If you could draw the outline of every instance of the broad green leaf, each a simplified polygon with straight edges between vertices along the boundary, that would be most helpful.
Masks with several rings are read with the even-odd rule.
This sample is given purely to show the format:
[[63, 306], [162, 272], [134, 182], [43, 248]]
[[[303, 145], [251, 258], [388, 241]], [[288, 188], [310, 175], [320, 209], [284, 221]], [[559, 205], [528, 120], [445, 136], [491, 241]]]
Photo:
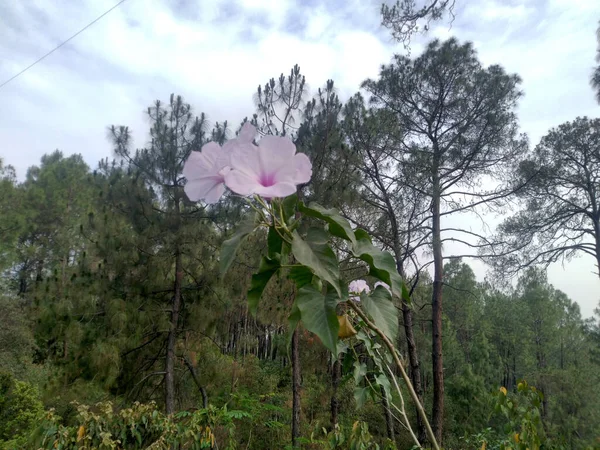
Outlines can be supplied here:
[[257, 214], [252, 214], [242, 221], [239, 227], [231, 238], [223, 242], [220, 254], [220, 270], [222, 275], [225, 274], [235, 259], [236, 253], [244, 238], [254, 231], [257, 225], [256, 224]]
[[356, 257], [366, 262], [369, 266], [370, 270], [369, 275], [373, 276], [386, 283], [391, 287], [393, 294], [408, 301], [403, 294], [403, 281], [397, 271], [395, 261], [391, 254], [383, 251], [373, 245], [367, 232], [361, 229], [357, 229], [355, 233], [356, 239], [356, 244], [353, 248], [353, 252]]
[[307, 284], [311, 283], [314, 275], [311, 270], [307, 266], [301, 265], [296, 265], [291, 268], [288, 275], [288, 278], [294, 281], [298, 289], [302, 287]]
[[316, 203], [312, 202], [307, 206], [301, 203], [299, 209], [303, 214], [320, 219], [328, 223], [330, 233], [335, 236], [350, 241], [354, 247], [356, 243], [355, 235], [349, 222], [335, 209], [328, 209], [323, 207]]
[[297, 261], [311, 269], [315, 275], [331, 284], [341, 298], [343, 292], [340, 286], [338, 261], [335, 254], [327, 243], [327, 233], [322, 229], [310, 228], [305, 242], [296, 231], [293, 232], [292, 251]]
[[[355, 367], [356, 361], [353, 352], [348, 351], [343, 354], [343, 357], [341, 358], [342, 366], [342, 372], [344, 381], [350, 380], [353, 376], [353, 368]], [[337, 342], [343, 342], [342, 340]]]
[[335, 309], [339, 298], [334, 294], [324, 295], [309, 283], [298, 290], [296, 298], [296, 304], [300, 312], [301, 319], [303, 324], [308, 330], [317, 335], [328, 349], [335, 354], [337, 347], [339, 325]]
[[391, 385], [389, 380], [386, 375], [385, 376], [382, 372], [375, 377], [375, 379], [376, 383], [385, 389], [386, 396], [389, 400], [390, 399], [392, 398], [391, 393]]
[[365, 363], [357, 361], [355, 361], [354, 370], [353, 374], [354, 378], [355, 384], [359, 384], [367, 373], [367, 367]]
[[291, 220], [295, 218], [294, 217], [296, 211], [296, 207], [298, 202], [298, 194], [294, 194], [284, 198], [281, 202], [282, 207], [284, 216], [284, 220], [286, 221], [286, 224], [290, 224]]
[[337, 345], [336, 354], [339, 357], [340, 354], [346, 353], [349, 348], [349, 346], [346, 342], [339, 340]]
[[359, 387], [357, 386], [354, 391], [354, 397], [357, 404], [357, 407], [360, 408], [365, 404], [369, 396], [369, 388], [367, 387]]
[[271, 278], [277, 271], [280, 267], [280, 261], [275, 259], [271, 259], [267, 257], [262, 257], [258, 272], [252, 275], [251, 285], [248, 294], [248, 304], [251, 314], [255, 315], [257, 311], [259, 301], [266, 286]]
[[322, 292], [323, 288], [323, 284], [321, 279], [318, 276], [314, 275], [313, 276], [311, 283], [316, 290], [320, 292]]
[[398, 312], [393, 302], [390, 292], [384, 286], [379, 286], [369, 295], [361, 295], [361, 304], [365, 311], [373, 320], [376, 326], [381, 329], [384, 334], [394, 342], [396, 338], [398, 329]]
[[280, 235], [277, 231], [273, 225], [269, 229], [267, 237], [268, 251], [268, 255], [270, 258], [274, 258], [276, 254], [282, 254], [282, 248], [283, 240]]
[[364, 343], [371, 342], [371, 340], [370, 338], [364, 330], [365, 329], [360, 329], [357, 334], [356, 337], [358, 339], [362, 342]]
[[289, 332], [287, 344], [287, 348], [289, 349], [291, 344], [292, 336], [297, 327], [298, 324], [301, 319], [301, 314], [296, 302], [294, 302], [289, 316], [288, 317], [289, 328]]

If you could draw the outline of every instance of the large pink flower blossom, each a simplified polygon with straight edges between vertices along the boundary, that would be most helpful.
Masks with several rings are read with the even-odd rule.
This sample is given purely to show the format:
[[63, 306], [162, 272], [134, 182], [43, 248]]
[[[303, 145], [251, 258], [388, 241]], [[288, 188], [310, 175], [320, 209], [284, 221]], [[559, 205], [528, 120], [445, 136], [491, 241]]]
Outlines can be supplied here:
[[184, 190], [190, 200], [194, 201], [203, 200], [207, 203], [211, 204], [217, 202], [223, 194], [225, 190], [225, 174], [230, 170], [232, 150], [241, 144], [251, 145], [253, 139], [255, 134], [255, 128], [247, 121], [243, 126], [237, 138], [227, 141], [222, 148], [216, 142], [210, 142], [203, 146], [201, 152], [192, 151], [183, 168], [183, 174], [187, 180]]
[[[231, 170], [225, 174], [225, 184], [235, 193], [246, 196], [256, 194], [268, 199], [276, 197], [286, 197], [296, 192], [296, 186], [309, 181], [312, 174], [312, 167], [307, 155], [300, 153], [296, 154], [296, 147], [289, 138], [274, 136], [264, 136], [256, 146], [246, 140], [239, 139], [231, 144]], [[243, 136], [250, 136], [252, 126], [248, 125]]]
[[216, 142], [209, 142], [203, 146], [201, 152], [192, 151], [185, 163], [183, 169], [183, 174], [187, 180], [184, 190], [186, 194], [191, 201], [196, 201], [203, 200], [209, 204], [216, 203], [224, 193], [225, 189], [224, 181], [225, 175], [229, 170], [230, 158], [229, 152], [224, 151]]
[[[366, 281], [361, 279], [362, 280], [355, 280], [349, 283], [348, 289], [350, 294], [359, 294], [359, 295], [363, 292], [370, 293], [370, 289]], [[350, 299], [356, 301], [360, 301], [360, 297], [356, 295], [350, 297]]]

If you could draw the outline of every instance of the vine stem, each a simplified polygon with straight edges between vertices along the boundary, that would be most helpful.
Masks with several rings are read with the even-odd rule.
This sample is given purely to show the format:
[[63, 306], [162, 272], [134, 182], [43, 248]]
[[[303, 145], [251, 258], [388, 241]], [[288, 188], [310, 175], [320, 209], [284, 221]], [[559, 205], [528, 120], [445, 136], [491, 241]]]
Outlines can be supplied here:
[[[418, 448], [421, 449], [423, 448], [413, 431], [409, 420], [405, 411], [405, 406], [403, 396], [395, 376], [387, 364], [386, 367], [390, 373], [393, 382], [396, 390], [399, 396], [401, 403], [401, 408], [399, 408], [390, 400], [389, 404], [395, 408], [402, 416], [404, 418], [404, 422], [399, 418], [392, 413], [392, 415], [410, 434]], [[377, 391], [367, 376], [365, 379], [373, 391], [377, 394]], [[352, 351], [358, 362], [359, 358], [353, 346]], [[379, 357], [383, 359], [380, 352], [377, 349], [376, 351]], [[378, 366], [382, 371], [383, 373], [383, 368]], [[379, 397], [384, 397], [378, 393]]]
[[422, 447], [410, 424], [410, 421], [406, 413], [404, 400], [403, 395], [396, 379], [396, 377], [389, 366], [387, 364], [386, 367], [389, 372], [392, 379], [394, 385], [399, 396], [401, 404], [401, 409], [399, 409], [394, 405], [395, 408], [399, 410], [400, 414], [403, 416], [406, 423], [405, 427], [406, 427], [417, 446], [420, 450]]
[[361, 309], [351, 301], [347, 301], [347, 303], [359, 316], [370, 329], [379, 335], [390, 352], [396, 365], [400, 371], [403, 378], [408, 387], [409, 393], [425, 425], [428, 438], [434, 450], [440, 450], [440, 448], [433, 432], [423, 406], [420, 401], [408, 376], [393, 344], [387, 336], [372, 322], [369, 319]]

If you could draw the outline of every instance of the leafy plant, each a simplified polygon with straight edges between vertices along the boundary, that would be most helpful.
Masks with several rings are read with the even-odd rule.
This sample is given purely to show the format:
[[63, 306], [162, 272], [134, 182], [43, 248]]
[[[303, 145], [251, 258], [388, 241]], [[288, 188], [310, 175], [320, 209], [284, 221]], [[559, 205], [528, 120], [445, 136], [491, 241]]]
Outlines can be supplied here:
[[84, 405], [75, 405], [78, 412], [74, 425], [64, 425], [61, 418], [52, 411], [48, 412], [32, 440], [41, 449], [128, 449], [195, 449], [206, 449], [221, 448], [232, 450], [237, 448], [235, 436], [235, 422], [252, 418], [247, 412], [238, 410], [228, 410], [226, 406], [222, 408], [211, 407], [190, 411], [183, 411], [169, 417], [159, 411], [154, 403], [144, 404], [134, 403], [132, 407], [119, 410], [110, 402], [104, 402], [91, 407]]

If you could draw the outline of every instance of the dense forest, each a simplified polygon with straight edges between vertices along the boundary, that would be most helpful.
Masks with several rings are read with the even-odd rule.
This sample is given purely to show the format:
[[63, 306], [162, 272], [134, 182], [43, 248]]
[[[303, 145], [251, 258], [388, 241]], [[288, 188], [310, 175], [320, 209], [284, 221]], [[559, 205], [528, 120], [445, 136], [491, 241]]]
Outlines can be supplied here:
[[[213, 123], [176, 94], [147, 108], [148, 132], [146, 145], [135, 149], [128, 126], [114, 125], [107, 129], [114, 156], [90, 168], [81, 155], [50, 151], [19, 180], [11, 165], [0, 164], [0, 448], [205, 449], [416, 449], [600, 449], [600, 306], [594, 318], [582, 317], [578, 304], [553, 286], [545, 270], [550, 263], [587, 254], [600, 264], [600, 119], [579, 117], [550, 130], [534, 145], [520, 132], [516, 109], [521, 95], [520, 78], [497, 65], [483, 66], [471, 43], [432, 40], [419, 56], [397, 55], [349, 99], [339, 99], [332, 79], [312, 93], [299, 66], [259, 86], [254, 96], [256, 107], [241, 124]], [[312, 261], [293, 243], [293, 257], [304, 265], [274, 265], [273, 245], [286, 248], [273, 232], [238, 233], [247, 226], [252, 207], [242, 196], [229, 191], [218, 201], [194, 201], [185, 173], [185, 162], [211, 142], [223, 147], [245, 138], [246, 122], [256, 127], [257, 143], [270, 136], [290, 140], [312, 165], [311, 181], [298, 183], [295, 233], [310, 242]], [[463, 217], [501, 212], [506, 218], [494, 232], [478, 234]], [[384, 23], [400, 36], [411, 21], [398, 22], [399, 10], [384, 9]], [[371, 260], [352, 250], [359, 239], [359, 230], [372, 237]], [[331, 285], [361, 301], [327, 305]], [[478, 281], [468, 262], [475, 257], [490, 267], [485, 281]], [[240, 246], [223, 271], [224, 245]], [[394, 259], [382, 278], [377, 256]], [[591, 81], [600, 100], [600, 65]], [[391, 335], [398, 364], [385, 349]], [[397, 296], [393, 277], [402, 277], [402, 292]], [[465, 249], [461, 255], [446, 250], [451, 243]], [[327, 244], [320, 241], [323, 229], [332, 235]]]

